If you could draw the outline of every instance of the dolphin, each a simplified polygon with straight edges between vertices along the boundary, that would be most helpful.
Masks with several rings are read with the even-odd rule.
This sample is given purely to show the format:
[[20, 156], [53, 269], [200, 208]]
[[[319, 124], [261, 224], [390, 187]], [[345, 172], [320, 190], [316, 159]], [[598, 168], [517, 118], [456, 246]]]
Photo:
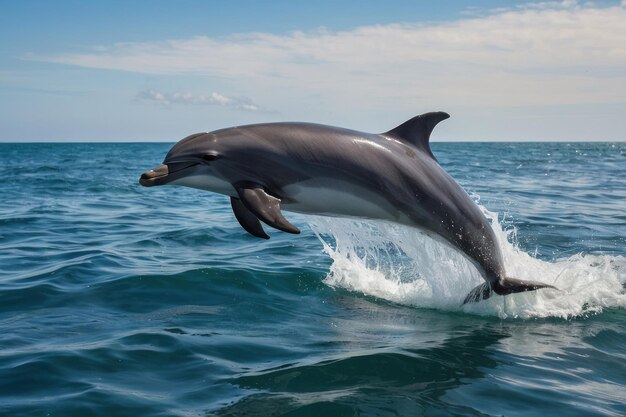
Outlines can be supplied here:
[[477, 267], [485, 281], [466, 296], [463, 304], [488, 298], [493, 293], [501, 295], [554, 287], [542, 283], [511, 278], [506, 275], [501, 252], [490, 224], [481, 211], [462, 188], [439, 165], [429, 146], [429, 140], [433, 127], [450, 116], [444, 112], [431, 112], [417, 116], [382, 134], [372, 134], [318, 124], [293, 122], [246, 125], [190, 135], [180, 141], [168, 152], [162, 165], [141, 175], [139, 183], [147, 187], [169, 184], [195, 188], [229, 196], [235, 217], [243, 228], [255, 237], [269, 239], [261, 223], [285, 232], [296, 234], [301, 231], [284, 217], [281, 210], [309, 214], [380, 219], [415, 227], [461, 252]]

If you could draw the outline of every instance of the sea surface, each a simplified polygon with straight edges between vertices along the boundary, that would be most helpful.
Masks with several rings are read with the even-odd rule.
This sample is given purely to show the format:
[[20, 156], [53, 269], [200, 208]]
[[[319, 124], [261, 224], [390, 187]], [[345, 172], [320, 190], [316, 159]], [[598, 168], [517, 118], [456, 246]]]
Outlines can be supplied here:
[[491, 220], [505, 256], [508, 275], [550, 283], [559, 288], [490, 299], [476, 304], [460, 306], [464, 296], [483, 279], [463, 257], [412, 229], [389, 223], [286, 214], [304, 232], [298, 237], [268, 228], [269, 242], [249, 236], [236, 222], [226, 197], [179, 187], [140, 187], [139, 174], [160, 164], [172, 144], [0, 144], [0, 416], [499, 416], [626, 416], [626, 143], [433, 143], [433, 149], [441, 165], [463, 186]]

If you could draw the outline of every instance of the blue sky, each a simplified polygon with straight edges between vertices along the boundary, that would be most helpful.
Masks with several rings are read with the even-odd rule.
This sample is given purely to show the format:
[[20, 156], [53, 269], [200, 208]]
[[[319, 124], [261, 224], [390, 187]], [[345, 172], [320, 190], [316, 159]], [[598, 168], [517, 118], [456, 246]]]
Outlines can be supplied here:
[[626, 1], [578, 2], [571, 0], [551, 2], [471, 1], [424, 2], [412, 1], [272, 1], [105, 1], [0, 1], [0, 141], [175, 141], [191, 133], [250, 123], [292, 120], [319, 122], [375, 132], [386, 131], [414, 115], [431, 110], [447, 110], [453, 117], [438, 128], [433, 140], [626, 140]]

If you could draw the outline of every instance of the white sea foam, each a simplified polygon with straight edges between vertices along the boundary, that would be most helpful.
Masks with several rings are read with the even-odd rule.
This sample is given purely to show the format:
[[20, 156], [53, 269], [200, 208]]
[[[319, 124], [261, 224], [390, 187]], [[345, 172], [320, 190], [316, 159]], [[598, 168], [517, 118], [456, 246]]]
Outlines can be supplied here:
[[565, 318], [598, 313], [608, 307], [626, 307], [626, 257], [620, 256], [580, 254], [551, 262], [536, 259], [510, 242], [514, 229], [505, 230], [495, 213], [482, 209], [490, 220], [503, 253], [507, 275], [515, 278], [533, 280], [555, 285], [559, 290], [546, 289], [506, 296], [494, 296], [482, 302], [462, 305], [463, 299], [471, 289], [483, 282], [483, 278], [473, 265], [458, 251], [421, 233], [417, 229], [388, 222], [330, 218], [316, 216], [307, 218], [312, 229], [323, 243], [325, 252], [332, 258], [333, 262], [325, 281], [329, 286], [341, 287], [398, 303], [412, 306], [461, 311], [483, 315], [495, 315], [503, 318], [560, 317]]

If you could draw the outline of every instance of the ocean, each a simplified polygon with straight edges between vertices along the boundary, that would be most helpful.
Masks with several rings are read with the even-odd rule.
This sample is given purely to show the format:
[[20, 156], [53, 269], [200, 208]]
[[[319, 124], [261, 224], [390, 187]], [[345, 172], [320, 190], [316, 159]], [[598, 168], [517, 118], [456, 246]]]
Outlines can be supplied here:
[[139, 174], [160, 164], [171, 145], [164, 143], [0, 143], [0, 416], [340, 416], [625, 416], [626, 408], [626, 143], [432, 143], [438, 161], [483, 209], [498, 237], [510, 276], [547, 282], [559, 288], [490, 299], [476, 304], [461, 306], [464, 296], [483, 279], [462, 256], [408, 227], [382, 222], [286, 214], [303, 232], [296, 236], [266, 228], [272, 239], [266, 241], [249, 236], [235, 221], [227, 197], [181, 187], [140, 187]]

